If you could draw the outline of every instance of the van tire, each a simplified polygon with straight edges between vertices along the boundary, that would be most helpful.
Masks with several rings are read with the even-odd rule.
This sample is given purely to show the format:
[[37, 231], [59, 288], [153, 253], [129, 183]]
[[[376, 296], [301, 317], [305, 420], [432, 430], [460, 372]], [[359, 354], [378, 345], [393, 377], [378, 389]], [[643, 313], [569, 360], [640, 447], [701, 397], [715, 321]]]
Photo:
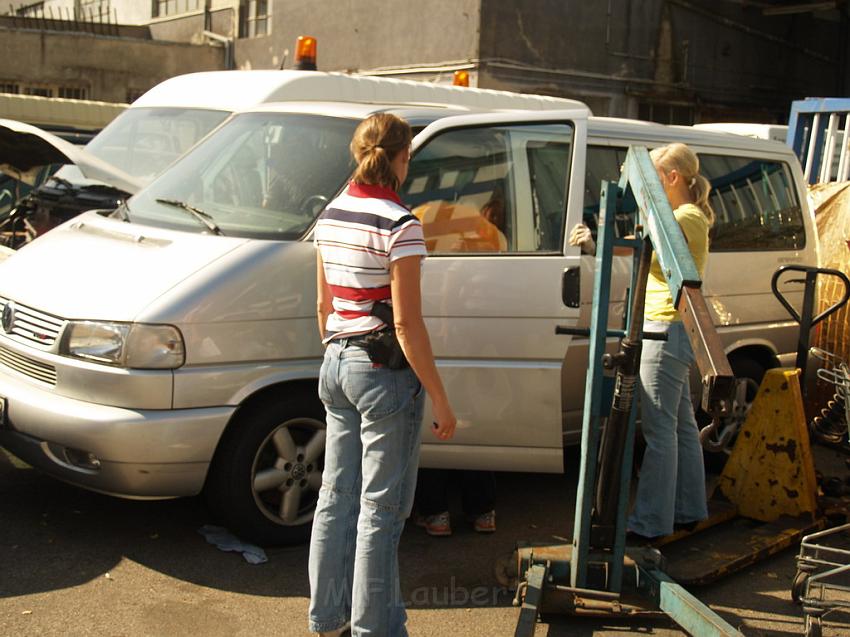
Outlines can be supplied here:
[[310, 396], [290, 394], [266, 398], [239, 408], [218, 446], [205, 488], [205, 495], [210, 508], [227, 528], [241, 538], [265, 546], [289, 545], [306, 542], [309, 538], [323, 469], [325, 433], [325, 413], [320, 401]]

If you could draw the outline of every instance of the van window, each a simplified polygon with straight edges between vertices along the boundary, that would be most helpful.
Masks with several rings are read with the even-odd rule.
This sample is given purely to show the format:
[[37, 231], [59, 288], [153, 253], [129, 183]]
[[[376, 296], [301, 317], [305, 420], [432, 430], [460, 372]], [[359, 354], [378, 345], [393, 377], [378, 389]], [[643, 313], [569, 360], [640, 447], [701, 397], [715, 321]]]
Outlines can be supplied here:
[[717, 219], [711, 233], [711, 251], [749, 250], [797, 250], [805, 247], [805, 233], [801, 208], [795, 191], [793, 178], [786, 163], [729, 156], [700, 154], [701, 170], [713, 185], [709, 199]]
[[[627, 148], [617, 147], [588, 146], [586, 157], [586, 171], [583, 216], [583, 223], [590, 228], [595, 241], [597, 237], [601, 184], [602, 180], [613, 181], [618, 181], [620, 176], [620, 169], [625, 160]], [[632, 214], [619, 215], [615, 221], [616, 236], [623, 237], [631, 234], [634, 226]]]
[[562, 246], [573, 128], [566, 124], [545, 124], [470, 128], [448, 131], [429, 141], [411, 161], [407, 180], [400, 190], [403, 201], [422, 222], [428, 251], [432, 253], [496, 253], [561, 252]]
[[359, 120], [310, 115], [279, 113], [246, 113], [233, 118], [213, 135], [209, 136], [149, 186], [128, 201], [132, 221], [199, 232], [206, 231], [204, 226], [173, 202], [187, 204], [205, 213], [226, 235], [268, 239], [297, 239], [311, 226], [316, 216], [346, 182], [354, 168], [348, 145]]
[[167, 167], [229, 115], [226, 111], [191, 108], [130, 108], [123, 113], [111, 123], [86, 146], [86, 150], [95, 156], [108, 162], [132, 176], [150, 180]]
[[[805, 247], [805, 234], [802, 213], [789, 166], [782, 162], [741, 157], [699, 153], [701, 172], [712, 184], [710, 202], [717, 218], [711, 233], [710, 251], [796, 250]], [[627, 148], [621, 147], [588, 146], [583, 218], [596, 238], [601, 180], [615, 181], [619, 179], [621, 165], [625, 160]], [[631, 215], [621, 215], [616, 220], [616, 236], [626, 236], [632, 232], [634, 224]]]

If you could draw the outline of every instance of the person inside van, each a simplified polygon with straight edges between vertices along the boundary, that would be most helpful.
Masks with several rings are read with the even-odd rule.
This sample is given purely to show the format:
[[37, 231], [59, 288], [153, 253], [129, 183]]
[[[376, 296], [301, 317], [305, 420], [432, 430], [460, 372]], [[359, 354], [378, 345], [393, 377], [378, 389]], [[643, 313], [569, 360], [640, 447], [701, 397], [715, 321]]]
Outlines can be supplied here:
[[417, 206], [412, 212], [423, 224], [428, 252], [503, 252], [508, 250], [508, 241], [505, 234], [505, 204], [501, 189], [496, 188], [487, 201], [479, 207], [469, 203], [434, 200]]
[[308, 627], [321, 635], [364, 634], [406, 636], [406, 615], [400, 592], [397, 549], [404, 524], [413, 507], [425, 389], [432, 399], [433, 432], [439, 440], [451, 439], [457, 422], [439, 375], [421, 311], [420, 271], [426, 253], [421, 223], [402, 204], [396, 192], [407, 176], [412, 134], [408, 123], [392, 114], [382, 113], [368, 117], [356, 128], [350, 147], [358, 166], [347, 189], [327, 206], [316, 222], [318, 325], [326, 349], [319, 380], [319, 395], [326, 409], [327, 437], [322, 482], [314, 518], [309, 557], [310, 602]]
[[[646, 443], [635, 504], [628, 521], [629, 541], [640, 542], [671, 534], [678, 527], [689, 528], [707, 517], [707, 508], [702, 448], [699, 441], [699, 432], [690, 395], [689, 370], [694, 358], [686, 332], [655, 254], [653, 255], [646, 293], [644, 331], [667, 333], [667, 341], [644, 340], [640, 368], [641, 402], [641, 427]], [[715, 216], [709, 202], [710, 182], [699, 173], [699, 159], [685, 144], [675, 143], [651, 151], [650, 155], [675, 216], [683, 232], [699, 274], [703, 278], [708, 258], [709, 232]], [[581, 246], [583, 251], [595, 252], [592, 236], [586, 227], [578, 226], [571, 231], [570, 244]]]

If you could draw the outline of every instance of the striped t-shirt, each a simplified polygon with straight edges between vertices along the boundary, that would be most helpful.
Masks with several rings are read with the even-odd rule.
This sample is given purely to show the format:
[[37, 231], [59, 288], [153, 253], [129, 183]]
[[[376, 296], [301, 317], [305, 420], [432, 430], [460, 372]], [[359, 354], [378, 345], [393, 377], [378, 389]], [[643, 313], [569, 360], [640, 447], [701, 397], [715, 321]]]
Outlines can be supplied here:
[[345, 192], [329, 203], [318, 219], [314, 231], [314, 241], [322, 256], [326, 280], [333, 296], [333, 312], [327, 319], [325, 342], [338, 338], [363, 334], [384, 328], [385, 324], [371, 313], [374, 302], [380, 301], [391, 304], [390, 263], [400, 258], [412, 256], [426, 257], [426, 250], [421, 223], [401, 202], [394, 190], [380, 186], [350, 183]]

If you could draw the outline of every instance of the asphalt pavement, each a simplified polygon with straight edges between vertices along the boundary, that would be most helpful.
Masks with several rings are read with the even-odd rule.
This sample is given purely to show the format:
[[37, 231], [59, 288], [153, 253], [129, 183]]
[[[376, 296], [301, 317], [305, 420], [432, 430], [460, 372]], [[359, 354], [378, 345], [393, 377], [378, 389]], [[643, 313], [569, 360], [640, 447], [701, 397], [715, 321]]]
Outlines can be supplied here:
[[[202, 636], [305, 636], [308, 599], [307, 546], [269, 549], [266, 564], [250, 565], [238, 554], [219, 551], [204, 540], [197, 530], [212, 521], [200, 498], [165, 501], [128, 501], [84, 491], [46, 477], [0, 450], [0, 635]], [[433, 539], [410, 523], [405, 531], [400, 552], [403, 592], [408, 608], [410, 636], [470, 636], [513, 635], [518, 610], [511, 606], [512, 594], [501, 587], [495, 577], [495, 566], [510, 554], [517, 540], [556, 542], [570, 536], [573, 521], [577, 456], [572, 455], [566, 475], [498, 474], [498, 531], [492, 536], [476, 535], [459, 513], [459, 501], [453, 502], [453, 536]], [[796, 570], [793, 548], [720, 583], [691, 591], [731, 623], [768, 635], [802, 635], [803, 627], [800, 608], [789, 601], [789, 589]], [[640, 634], [665, 636], [684, 634], [668, 620], [599, 619], [552, 615], [538, 625], [535, 637]], [[850, 635], [850, 618], [837, 616], [825, 625], [825, 636]]]

